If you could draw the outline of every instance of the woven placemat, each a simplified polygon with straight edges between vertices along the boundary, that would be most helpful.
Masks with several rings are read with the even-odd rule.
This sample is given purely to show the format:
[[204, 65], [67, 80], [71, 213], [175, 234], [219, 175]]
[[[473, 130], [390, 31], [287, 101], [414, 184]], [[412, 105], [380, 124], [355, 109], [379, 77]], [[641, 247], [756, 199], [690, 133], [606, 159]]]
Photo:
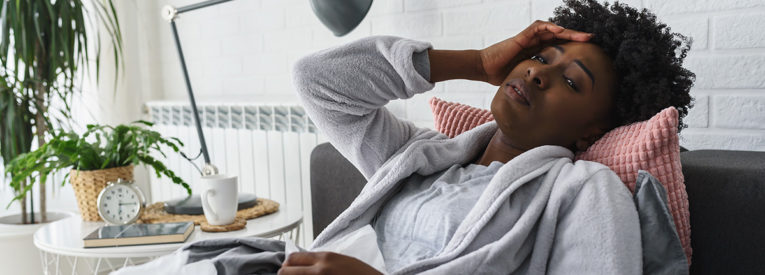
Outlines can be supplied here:
[[233, 223], [226, 225], [211, 225], [207, 223], [207, 222], [203, 220], [200, 225], [200, 230], [207, 232], [224, 232], [240, 230], [245, 228], [247, 223], [245, 219], [238, 217], [236, 217]]
[[[193, 221], [195, 225], [199, 225], [206, 221], [204, 215], [194, 215], [170, 214], [165, 211], [163, 202], [157, 202], [147, 207], [142, 214], [139, 220], [140, 223], [161, 223], [176, 222]], [[237, 219], [241, 219], [245, 221], [251, 219], [276, 212], [279, 208], [279, 203], [268, 199], [258, 198], [256, 204], [252, 207], [245, 209], [239, 210], [236, 215]], [[235, 227], [229, 227], [232, 229], [227, 231], [232, 231], [242, 229]], [[221, 229], [216, 228], [214, 232], [226, 232], [224, 231], [218, 231]]]

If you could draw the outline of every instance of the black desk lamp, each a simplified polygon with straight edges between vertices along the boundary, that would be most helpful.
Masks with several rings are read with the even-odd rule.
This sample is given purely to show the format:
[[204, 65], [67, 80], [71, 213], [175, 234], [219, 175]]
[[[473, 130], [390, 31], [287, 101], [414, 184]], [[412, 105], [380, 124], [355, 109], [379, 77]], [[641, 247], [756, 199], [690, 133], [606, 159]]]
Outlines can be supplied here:
[[[371, 6], [372, 0], [311, 0], [310, 3], [314, 12], [321, 22], [333, 32], [335, 36], [342, 36], [348, 33], [356, 27], [366, 15]], [[210, 0], [177, 8], [170, 5], [164, 6], [162, 10], [162, 16], [170, 23], [184, 78], [189, 98], [195, 124], [201, 148], [201, 153], [204, 158], [205, 164], [200, 172], [203, 176], [219, 174], [216, 166], [211, 163], [209, 154], [202, 129], [198, 111], [187, 69], [175, 21], [180, 14], [199, 9], [231, 1], [233, 0]], [[196, 207], [196, 203], [190, 203], [190, 197], [179, 201], [174, 204], [170, 203], [166, 204], [166, 209], [171, 210], [173, 205], [178, 206], [192, 204]], [[243, 208], [241, 203], [243, 198], [240, 196], [240, 209]], [[176, 210], [171, 212], [179, 213]], [[198, 200], [198, 195], [194, 199]], [[201, 214], [201, 205], [199, 211]]]

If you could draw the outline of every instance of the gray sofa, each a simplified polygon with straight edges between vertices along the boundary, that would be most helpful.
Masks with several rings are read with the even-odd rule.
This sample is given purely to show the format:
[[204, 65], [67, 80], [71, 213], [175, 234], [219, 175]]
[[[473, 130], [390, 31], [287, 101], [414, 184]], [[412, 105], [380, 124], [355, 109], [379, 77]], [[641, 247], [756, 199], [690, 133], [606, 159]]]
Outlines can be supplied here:
[[[691, 274], [765, 274], [765, 152], [709, 150], [681, 152], [681, 160], [689, 199], [691, 230], [691, 243], [693, 251]], [[311, 180], [313, 223], [314, 235], [317, 235], [348, 206], [359, 193], [366, 181], [362, 175], [328, 142], [314, 148], [311, 158]]]

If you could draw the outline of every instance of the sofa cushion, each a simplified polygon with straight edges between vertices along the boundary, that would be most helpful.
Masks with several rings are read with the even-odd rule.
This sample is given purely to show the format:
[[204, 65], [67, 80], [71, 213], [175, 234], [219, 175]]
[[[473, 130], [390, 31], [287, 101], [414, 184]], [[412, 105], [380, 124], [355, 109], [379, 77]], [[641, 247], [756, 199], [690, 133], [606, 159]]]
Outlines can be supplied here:
[[315, 237], [344, 210], [348, 207], [355, 198], [361, 191], [366, 182], [362, 174], [329, 143], [324, 143], [317, 146], [312, 150], [310, 167], [312, 210], [312, 221], [314, 237]]
[[682, 166], [690, 207], [690, 218], [693, 235], [691, 242], [693, 249], [693, 262], [690, 268], [691, 274], [761, 274], [765, 268], [765, 211], [765, 152], [714, 150], [699, 150], [681, 153]]

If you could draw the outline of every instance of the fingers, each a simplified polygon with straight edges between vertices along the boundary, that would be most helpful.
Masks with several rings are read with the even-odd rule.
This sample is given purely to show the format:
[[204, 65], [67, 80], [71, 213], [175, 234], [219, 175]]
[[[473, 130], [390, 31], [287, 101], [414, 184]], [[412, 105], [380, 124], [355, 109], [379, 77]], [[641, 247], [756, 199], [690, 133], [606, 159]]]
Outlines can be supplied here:
[[592, 39], [593, 34], [576, 31], [568, 29], [564, 29], [563, 31], [559, 33], [555, 33], [555, 38], [568, 40], [575, 41], [583, 42], [588, 41], [591, 37]]
[[523, 36], [527, 38], [530, 43], [541, 41], [548, 41], [554, 39], [558, 39], [583, 42], [588, 41], [592, 36], [592, 34], [568, 29], [562, 27], [550, 22], [536, 20], [531, 26], [522, 32]]
[[279, 270], [277, 274], [280, 275], [301, 275], [314, 274], [318, 274], [317, 270], [312, 266], [282, 266]]
[[282, 266], [308, 266], [312, 265], [317, 262], [319, 258], [316, 253], [312, 252], [296, 252], [291, 254], [284, 262]]

